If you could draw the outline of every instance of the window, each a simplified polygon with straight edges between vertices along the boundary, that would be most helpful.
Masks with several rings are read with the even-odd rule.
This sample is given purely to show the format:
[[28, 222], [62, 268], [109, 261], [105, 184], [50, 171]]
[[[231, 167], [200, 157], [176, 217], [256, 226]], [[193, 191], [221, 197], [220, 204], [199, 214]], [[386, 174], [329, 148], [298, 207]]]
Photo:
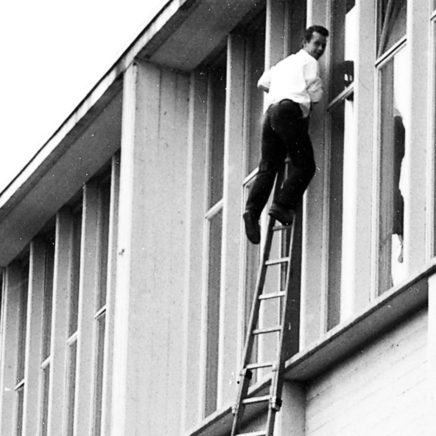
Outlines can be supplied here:
[[378, 55], [379, 57], [390, 49], [406, 34], [407, 14], [407, 0], [379, 0], [378, 5]]
[[107, 315], [107, 301], [109, 236], [110, 211], [111, 189], [110, 180], [106, 180], [99, 186], [99, 203], [98, 207], [99, 217], [99, 232], [98, 237], [99, 243], [98, 254], [99, 260], [98, 283], [95, 312], [96, 333], [95, 352], [96, 359], [95, 364], [95, 368], [94, 407], [94, 425], [93, 435], [98, 436], [101, 434], [102, 420], [103, 382]]
[[67, 344], [67, 405], [66, 409], [67, 413], [67, 436], [73, 436], [74, 432], [74, 419], [75, 397], [76, 379], [77, 357], [78, 322], [79, 306], [80, 265], [81, 261], [81, 244], [82, 222], [82, 209], [79, 205], [73, 213], [73, 243], [72, 254], [71, 285], [69, 307], [69, 324]]
[[377, 252], [378, 256], [378, 293], [384, 292], [404, 277], [403, 256], [404, 222], [404, 204], [406, 200], [403, 196], [404, 184], [402, 176], [402, 169], [406, 152], [405, 147], [405, 129], [409, 106], [406, 100], [406, 94], [402, 91], [407, 85], [407, 76], [408, 66], [405, 45], [407, 0], [398, 1], [379, 1], [379, 40], [378, 53], [381, 57], [376, 62], [379, 84], [379, 127], [378, 154], [379, 163], [378, 228]]
[[54, 233], [46, 236], [45, 240], [46, 242], [45, 275], [43, 294], [42, 335], [42, 354], [41, 369], [42, 373], [41, 424], [41, 436], [46, 436], [48, 429], [48, 420], [49, 412], [48, 408], [49, 400], [50, 376], [51, 350], [51, 327], [52, 317], [53, 295], [53, 283], [54, 265], [55, 247], [54, 243], [55, 239]]
[[21, 260], [21, 278], [19, 290], [18, 313], [18, 336], [17, 359], [16, 382], [15, 386], [16, 400], [16, 436], [21, 436], [23, 431], [23, 418], [24, 404], [25, 382], [26, 341], [27, 333], [27, 318], [28, 296], [29, 274], [29, 258], [27, 256]]
[[[262, 125], [264, 92], [257, 88], [257, 83], [264, 71], [265, 67], [265, 25], [266, 17], [263, 11], [258, 18], [252, 21], [246, 31], [247, 56], [245, 69], [246, 85], [246, 89], [244, 98], [245, 124], [245, 162], [246, 166], [245, 173], [245, 179], [243, 185], [244, 196], [243, 201], [245, 205], [250, 189], [253, 184], [260, 158], [261, 129]], [[260, 255], [259, 247], [249, 243], [243, 233], [243, 240], [245, 244], [245, 254], [244, 259], [245, 263], [244, 274], [245, 305], [244, 334], [247, 327], [252, 306]]]
[[343, 183], [347, 176], [347, 172], [352, 170], [351, 166], [347, 165], [349, 151], [353, 146], [353, 125], [354, 121], [353, 104], [354, 74], [354, 62], [356, 58], [356, 50], [355, 46], [357, 23], [355, 0], [334, 0], [333, 4], [334, 12], [334, 19], [331, 25], [331, 47], [332, 71], [330, 87], [330, 93], [331, 97], [328, 108], [328, 119], [330, 130], [329, 208], [328, 277], [326, 299], [326, 314], [325, 329], [329, 330], [339, 323], [341, 314], [341, 299], [347, 297], [342, 295], [349, 287], [343, 284], [347, 281], [346, 273], [348, 269], [347, 264], [347, 257], [344, 253], [345, 240], [342, 235], [347, 231], [343, 217], [347, 210], [347, 206], [353, 203], [346, 200], [355, 194], [347, 191], [347, 185]]
[[216, 410], [217, 404], [218, 382], [218, 359], [220, 298], [221, 276], [222, 230], [224, 159], [224, 137], [226, 90], [226, 57], [225, 52], [216, 61], [209, 74], [209, 100], [208, 105], [209, 109], [208, 160], [207, 166], [208, 176], [208, 209], [205, 216], [207, 224], [208, 252], [207, 297], [207, 328], [206, 351], [205, 400], [204, 411], [205, 417]]

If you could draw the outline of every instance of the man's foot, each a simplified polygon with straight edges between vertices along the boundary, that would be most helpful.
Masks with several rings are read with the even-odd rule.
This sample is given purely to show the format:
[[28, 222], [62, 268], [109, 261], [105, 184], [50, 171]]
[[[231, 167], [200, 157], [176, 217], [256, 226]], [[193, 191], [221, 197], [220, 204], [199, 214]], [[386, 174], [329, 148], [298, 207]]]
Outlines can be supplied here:
[[295, 211], [277, 203], [273, 203], [270, 208], [269, 213], [269, 215], [280, 222], [281, 224], [286, 226], [291, 225], [295, 215]]
[[258, 220], [255, 215], [252, 211], [246, 211], [243, 215], [243, 217], [245, 225], [245, 229], [247, 237], [251, 243], [255, 244], [259, 244], [260, 242], [260, 227], [258, 221]]

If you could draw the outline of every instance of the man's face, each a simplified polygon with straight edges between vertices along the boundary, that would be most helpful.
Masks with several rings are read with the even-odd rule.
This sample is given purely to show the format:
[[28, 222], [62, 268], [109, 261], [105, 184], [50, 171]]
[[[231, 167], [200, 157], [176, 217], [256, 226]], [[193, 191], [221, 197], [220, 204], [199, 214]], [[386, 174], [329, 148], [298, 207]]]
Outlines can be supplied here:
[[317, 60], [322, 56], [325, 50], [327, 43], [327, 38], [316, 31], [312, 33], [312, 38], [310, 42], [305, 41], [303, 45], [303, 49], [305, 50], [313, 57]]

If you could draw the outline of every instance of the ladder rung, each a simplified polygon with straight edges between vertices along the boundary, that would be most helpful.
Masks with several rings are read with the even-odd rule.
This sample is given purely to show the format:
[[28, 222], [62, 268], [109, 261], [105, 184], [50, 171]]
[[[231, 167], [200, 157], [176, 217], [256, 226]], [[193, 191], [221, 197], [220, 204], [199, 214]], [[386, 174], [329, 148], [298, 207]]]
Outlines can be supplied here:
[[289, 263], [290, 258], [289, 257], [285, 257], [283, 258], [275, 259], [266, 261], [265, 264], [267, 266], [275, 265], [280, 264]]
[[264, 402], [269, 402], [271, 397], [269, 396], [271, 395], [267, 395], [265, 396], [248, 398], [242, 401], [242, 404], [246, 405], [249, 404], [254, 404]]
[[264, 431], [258, 431], [254, 432], [246, 433], [240, 433], [236, 435], [238, 436], [266, 436], [267, 433]]
[[259, 300], [264, 300], [278, 298], [284, 297], [287, 294], [284, 292], [280, 292], [276, 293], [272, 293], [262, 294], [259, 296]]
[[286, 230], [292, 228], [293, 223], [289, 225], [281, 225], [273, 226], [272, 230], [275, 231], [279, 231]]
[[269, 367], [275, 366], [273, 365], [276, 363], [272, 362], [265, 362], [263, 363], [255, 363], [249, 364], [245, 367], [248, 369], [253, 370]]
[[255, 335], [264, 334], [270, 333], [279, 332], [283, 329], [282, 328], [281, 326], [275, 326], [277, 327], [273, 327], [261, 329], [257, 329], [253, 331], [254, 336]]

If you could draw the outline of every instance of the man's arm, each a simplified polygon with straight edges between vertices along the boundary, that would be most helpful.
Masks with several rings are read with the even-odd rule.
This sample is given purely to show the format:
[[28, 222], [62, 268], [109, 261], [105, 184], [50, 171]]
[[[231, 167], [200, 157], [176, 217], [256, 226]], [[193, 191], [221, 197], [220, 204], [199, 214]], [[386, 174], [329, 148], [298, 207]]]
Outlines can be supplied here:
[[306, 88], [312, 102], [312, 103], [316, 103], [320, 101], [323, 95], [323, 88], [322, 81], [319, 75], [319, 68], [318, 63], [315, 61], [305, 64], [304, 67], [303, 72], [306, 83]]

